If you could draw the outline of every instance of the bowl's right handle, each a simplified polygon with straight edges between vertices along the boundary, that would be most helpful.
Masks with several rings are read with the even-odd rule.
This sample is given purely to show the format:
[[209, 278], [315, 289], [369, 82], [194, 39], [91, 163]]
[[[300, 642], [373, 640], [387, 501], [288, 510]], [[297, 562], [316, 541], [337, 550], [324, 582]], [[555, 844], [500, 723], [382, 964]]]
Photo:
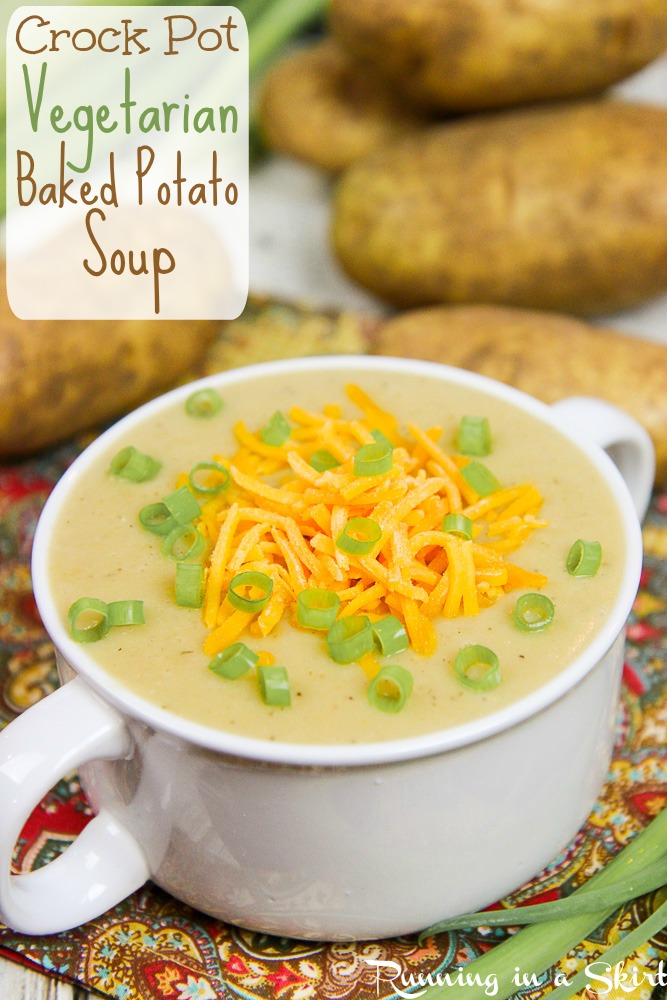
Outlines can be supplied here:
[[61, 856], [38, 870], [25, 874], [10, 874], [13, 851], [22, 828], [34, 808], [54, 784], [74, 768], [93, 760], [122, 758], [130, 753], [133, 742], [121, 716], [94, 693], [77, 677], [24, 712], [0, 733], [0, 919], [19, 933], [48, 934], [67, 930], [101, 914], [140, 887], [150, 875], [142, 850], [130, 832], [103, 807]]
[[595, 398], [582, 396], [566, 398], [552, 405], [560, 424], [576, 437], [582, 437], [597, 444], [607, 453], [619, 470], [627, 486], [640, 519], [644, 516], [649, 505], [655, 477], [655, 451], [650, 436], [643, 426], [623, 410], [609, 403]]

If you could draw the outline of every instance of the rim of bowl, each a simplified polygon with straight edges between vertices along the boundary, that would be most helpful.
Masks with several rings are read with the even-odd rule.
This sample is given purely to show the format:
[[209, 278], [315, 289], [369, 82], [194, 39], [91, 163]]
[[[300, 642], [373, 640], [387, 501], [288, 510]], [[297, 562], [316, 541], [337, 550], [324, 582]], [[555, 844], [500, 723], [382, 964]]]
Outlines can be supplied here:
[[[642, 564], [642, 547], [640, 523], [625, 481], [608, 455], [596, 444], [575, 440], [561, 424], [549, 406], [515, 388], [482, 375], [435, 362], [382, 356], [331, 355], [263, 362], [210, 375], [168, 391], [122, 417], [86, 447], [58, 481], [44, 507], [35, 532], [32, 556], [32, 575], [35, 600], [47, 632], [65, 661], [102, 697], [122, 712], [160, 731], [220, 753], [263, 762], [297, 766], [358, 767], [431, 756], [485, 740], [532, 717], [571, 691], [599, 662], [622, 632], [636, 595]], [[276, 742], [232, 734], [186, 719], [158, 707], [123, 686], [97, 664], [86, 648], [72, 641], [57, 610], [48, 580], [47, 563], [51, 530], [68, 495], [83, 470], [123, 432], [137, 422], [205, 386], [219, 387], [274, 374], [324, 370], [369, 370], [419, 375], [445, 382], [453, 380], [514, 404], [561, 432], [573, 446], [584, 452], [604, 477], [614, 496], [626, 529], [625, 570], [617, 598], [601, 630], [569, 666], [533, 692], [506, 707], [470, 722], [414, 737], [349, 745]]]

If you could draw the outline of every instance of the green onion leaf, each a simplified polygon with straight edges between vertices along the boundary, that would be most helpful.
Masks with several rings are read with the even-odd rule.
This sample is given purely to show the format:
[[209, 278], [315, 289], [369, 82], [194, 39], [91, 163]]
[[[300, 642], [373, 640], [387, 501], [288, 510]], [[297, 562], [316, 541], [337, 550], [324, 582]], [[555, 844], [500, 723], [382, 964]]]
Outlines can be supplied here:
[[309, 463], [317, 472], [324, 472], [330, 469], [337, 467], [341, 464], [332, 453], [325, 449], [315, 451], [310, 457]]
[[142, 600], [120, 600], [108, 603], [109, 623], [111, 627], [128, 625], [145, 624], [144, 609], [144, 605]]
[[281, 666], [272, 666], [262, 665], [257, 668], [258, 679], [261, 697], [265, 704], [272, 706], [286, 707], [291, 704], [291, 694], [288, 674], [286, 669]]
[[252, 667], [256, 664], [260, 657], [242, 642], [238, 642], [227, 647], [212, 658], [208, 665], [209, 669], [218, 676], [228, 679], [237, 679], [245, 674]]
[[200, 506], [188, 487], [184, 485], [172, 493], [163, 498], [163, 502], [169, 512], [175, 519], [178, 524], [183, 525], [189, 524], [196, 518], [200, 516], [201, 512]]
[[162, 545], [162, 553], [168, 558], [178, 562], [197, 559], [205, 549], [205, 539], [192, 524], [176, 525], [165, 538]]
[[464, 515], [455, 513], [449, 513], [443, 518], [442, 527], [442, 531], [446, 532], [467, 540], [471, 540], [473, 536], [473, 521]]
[[364, 615], [356, 615], [338, 619], [330, 628], [327, 635], [327, 643], [329, 654], [334, 661], [340, 664], [346, 664], [354, 662], [366, 653], [372, 651], [374, 643], [370, 620]]
[[385, 712], [395, 713], [401, 711], [405, 705], [413, 689], [413, 679], [411, 673], [401, 665], [389, 664], [382, 667], [370, 684], [367, 691], [368, 701], [373, 707]]
[[572, 576], [581, 577], [590, 577], [595, 576], [601, 564], [602, 552], [601, 544], [597, 541], [585, 541], [579, 538], [572, 546], [567, 556], [566, 565], [567, 572]]
[[219, 463], [211, 461], [195, 463], [189, 474], [189, 480], [190, 488], [198, 493], [210, 496], [217, 495], [227, 489], [231, 480], [228, 470]]
[[263, 426], [260, 431], [260, 438], [264, 444], [278, 447], [284, 444], [291, 434], [291, 427], [288, 421], [280, 411], [276, 411]]
[[370, 477], [384, 474], [391, 470], [393, 462], [393, 450], [391, 446], [379, 443], [374, 443], [361, 446], [357, 451], [354, 457], [353, 468], [354, 474], [359, 477]]
[[528, 593], [519, 597], [516, 603], [514, 613], [514, 621], [517, 628], [523, 631], [532, 632], [542, 631], [553, 622], [555, 610], [552, 602], [546, 595], [538, 593]]
[[154, 458], [140, 451], [133, 446], [129, 445], [120, 450], [111, 460], [108, 470], [111, 475], [136, 483], [148, 481], [154, 478], [162, 467], [161, 462]]
[[472, 460], [469, 464], [461, 468], [460, 473], [465, 480], [475, 491], [479, 497], [484, 497], [494, 492], [500, 488], [500, 483], [489, 469], [484, 464]]
[[139, 515], [139, 521], [145, 529], [156, 535], [166, 535], [177, 526], [177, 521], [171, 514], [165, 504], [160, 502], [147, 505], [140, 510]]
[[[244, 571], [234, 576], [230, 583], [227, 597], [230, 604], [236, 609], [253, 613], [262, 610], [268, 602], [273, 588], [273, 581], [268, 575], [258, 571]], [[249, 596], [243, 592], [254, 590], [260, 590], [260, 595], [256, 597]]]
[[381, 528], [373, 519], [366, 517], [354, 517], [349, 519], [336, 540], [336, 546], [344, 552], [355, 555], [364, 555], [369, 553], [382, 536]]
[[382, 655], [394, 655], [403, 651], [409, 647], [409, 639], [405, 628], [400, 620], [395, 615], [388, 615], [371, 623], [371, 630], [374, 640]]
[[223, 407], [223, 402], [218, 392], [213, 389], [202, 389], [193, 393], [186, 399], [185, 406], [186, 413], [190, 416], [199, 419], [208, 419], [213, 417], [219, 413]]
[[464, 646], [457, 654], [454, 661], [454, 672], [460, 683], [472, 690], [478, 692], [490, 690], [496, 687], [500, 682], [501, 678], [500, 663], [497, 655], [487, 647], [477, 644]]
[[491, 433], [489, 421], [486, 417], [472, 416], [468, 415], [462, 417], [459, 424], [457, 435], [457, 448], [463, 454], [483, 457], [491, 453]]
[[175, 585], [175, 593], [176, 603], [183, 607], [199, 608], [203, 605], [205, 577], [204, 567], [199, 563], [189, 563], [181, 561], [176, 564]]
[[88, 643], [98, 641], [109, 633], [110, 623], [108, 605], [104, 602], [95, 598], [87, 598], [83, 597], [74, 602], [68, 610], [68, 617], [72, 636], [78, 643]]
[[334, 622], [339, 609], [340, 601], [339, 595], [330, 590], [322, 588], [312, 588], [302, 591], [298, 594], [296, 615], [298, 623], [304, 627], [317, 630], [328, 630]]

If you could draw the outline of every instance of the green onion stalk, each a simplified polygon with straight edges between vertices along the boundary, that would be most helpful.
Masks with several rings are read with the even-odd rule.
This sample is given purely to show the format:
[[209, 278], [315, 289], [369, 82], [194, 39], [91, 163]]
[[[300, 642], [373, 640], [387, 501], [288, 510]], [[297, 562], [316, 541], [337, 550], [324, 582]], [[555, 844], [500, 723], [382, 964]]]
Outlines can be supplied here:
[[[321, 21], [327, 9], [327, 0], [238, 0], [231, 4], [243, 13], [248, 27], [249, 43], [249, 71], [251, 88], [256, 85], [267, 67], [285, 45], [303, 31]], [[8, 23], [13, 10], [20, 4], [16, 2], [0, 12], [0, 31], [3, 41], [0, 50], [0, 217], [4, 217], [6, 210], [6, 187], [5, 183], [6, 145], [5, 113], [6, 105], [6, 47], [4, 43]], [[124, 0], [116, 0], [115, 5], [140, 6], [153, 3], [163, 6], [172, 6], [184, 0]], [[260, 144], [255, 116], [251, 113], [250, 129], [252, 149]], [[72, 0], [73, 4], [84, 5], [90, 0]], [[214, 0], [196, 0], [209, 5]], [[108, 0], [113, 6], [115, 0]]]
[[[533, 907], [524, 906], [509, 910], [477, 913], [437, 924], [423, 932], [422, 937], [445, 930], [464, 927], [505, 923], [517, 925], [531, 921], [531, 910], [536, 912], [537, 920], [462, 968], [465, 985], [430, 985], [418, 994], [423, 1000], [435, 1000], [446, 996], [447, 1000], [486, 1000], [484, 980], [491, 975], [499, 986], [494, 1000], [505, 1000], [517, 992], [516, 969], [527, 975], [539, 975], [554, 965], [593, 931], [613, 915], [618, 908], [636, 896], [665, 885], [667, 872], [667, 809], [665, 809], [600, 871], [569, 896], [557, 902]], [[611, 966], [623, 961], [667, 925], [667, 900], [643, 922], [606, 950], [601, 958]], [[547, 994], [550, 1000], [565, 1000], [589, 985], [585, 969]]]

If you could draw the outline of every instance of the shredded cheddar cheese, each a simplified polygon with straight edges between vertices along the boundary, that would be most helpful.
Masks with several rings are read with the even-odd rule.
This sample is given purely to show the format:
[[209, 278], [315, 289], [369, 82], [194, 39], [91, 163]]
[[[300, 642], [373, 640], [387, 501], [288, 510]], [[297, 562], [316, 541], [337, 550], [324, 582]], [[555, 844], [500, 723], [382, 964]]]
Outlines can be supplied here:
[[[358, 386], [349, 385], [346, 393], [363, 414], [360, 419], [344, 420], [339, 407], [328, 405], [319, 414], [294, 406], [288, 413], [294, 429], [282, 446], [267, 445], [241, 422], [233, 427], [239, 448], [232, 457], [215, 456], [229, 471], [232, 482], [226, 491], [205, 503], [197, 526], [209, 544], [203, 616], [209, 631], [204, 650], [211, 657], [247, 632], [260, 638], [269, 635], [286, 615], [294, 626], [298, 593], [310, 587], [334, 591], [340, 599], [339, 618], [364, 613], [372, 620], [391, 613], [403, 622], [413, 648], [424, 656], [434, 653], [437, 640], [433, 619], [475, 615], [514, 588], [542, 588], [548, 579], [508, 562], [506, 556], [547, 523], [537, 517], [543, 498], [532, 482], [501, 488], [481, 498], [460, 473], [470, 459], [446, 452], [441, 445], [442, 427], [422, 429], [410, 423], [404, 437], [394, 416], [380, 409]], [[245, 570], [260, 571], [273, 581], [271, 596], [261, 612], [234, 610], [226, 599], [231, 578]], [[354, 474], [354, 457], [359, 448], [375, 441], [372, 431], [379, 432], [393, 444], [391, 468], [381, 474], [360, 476]], [[380, 529], [380, 539], [363, 555], [343, 550], [336, 542], [350, 518], [370, 518]], [[472, 540], [441, 530], [444, 516], [461, 513], [473, 523]], [[321, 473], [309, 463], [310, 456], [325, 449], [340, 464]], [[370, 678], [378, 671], [377, 660], [369, 653], [361, 665]]]

